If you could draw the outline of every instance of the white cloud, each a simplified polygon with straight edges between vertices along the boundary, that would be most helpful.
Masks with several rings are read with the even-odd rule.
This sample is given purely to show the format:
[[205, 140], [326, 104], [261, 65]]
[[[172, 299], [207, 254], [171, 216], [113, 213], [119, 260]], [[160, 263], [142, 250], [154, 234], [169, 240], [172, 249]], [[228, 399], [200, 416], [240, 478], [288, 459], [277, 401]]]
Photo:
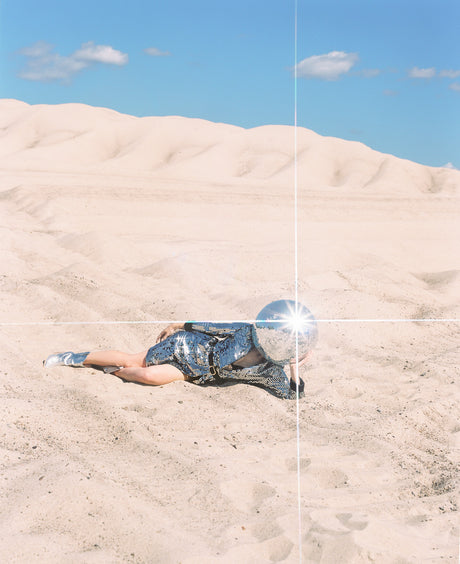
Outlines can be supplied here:
[[460, 83], [453, 83], [448, 87], [452, 90], [458, 92], [460, 92]]
[[95, 45], [93, 41], [89, 41], [89, 42], [82, 44], [81, 48], [74, 53], [71, 57], [78, 60], [93, 62], [97, 62], [105, 64], [111, 64], [119, 66], [122, 66], [128, 63], [128, 55], [107, 45]]
[[427, 79], [432, 78], [436, 75], [436, 71], [435, 67], [427, 68], [423, 69], [423, 68], [414, 67], [408, 71], [408, 76], [411, 78], [418, 78]]
[[334, 51], [327, 54], [312, 56], [301, 61], [296, 65], [298, 77], [307, 78], [316, 78], [324, 80], [337, 80], [340, 76], [349, 72], [351, 68], [355, 65], [359, 58], [357, 53], [348, 53], [340, 51]]
[[51, 54], [45, 56], [33, 58], [28, 63], [25, 69], [19, 72], [18, 76], [26, 80], [39, 81], [67, 80], [79, 71], [88, 66], [85, 62], [75, 60], [70, 57], [63, 57], [57, 54]]
[[448, 70], [442, 70], [439, 72], [439, 76], [442, 77], [454, 79], [460, 76], [460, 70], [454, 70], [450, 69]]
[[38, 57], [43, 56], [51, 52], [53, 48], [52, 45], [44, 41], [38, 41], [29, 47], [25, 47], [19, 50], [19, 54], [23, 55], [27, 57]]
[[95, 63], [110, 64], [120, 66], [128, 63], [128, 55], [122, 53], [109, 46], [101, 45], [95, 45], [94, 42], [89, 42], [82, 45], [80, 49], [68, 56], [63, 56], [57, 53], [53, 53], [53, 46], [43, 41], [39, 41], [32, 45], [21, 49], [18, 53], [26, 57], [27, 59], [25, 67], [18, 73], [18, 77], [28, 80], [45, 82], [50, 81], [61, 80], [67, 82], [77, 73], [83, 69], [88, 67]]
[[455, 170], [459, 170], [452, 164], [454, 163], [449, 162], [442, 166], [444, 167], [441, 168], [445, 168]]
[[157, 57], [165, 56], [169, 56], [172, 54], [168, 51], [162, 51], [159, 49], [155, 47], [149, 47], [145, 49], [144, 50], [145, 53], [151, 56]]

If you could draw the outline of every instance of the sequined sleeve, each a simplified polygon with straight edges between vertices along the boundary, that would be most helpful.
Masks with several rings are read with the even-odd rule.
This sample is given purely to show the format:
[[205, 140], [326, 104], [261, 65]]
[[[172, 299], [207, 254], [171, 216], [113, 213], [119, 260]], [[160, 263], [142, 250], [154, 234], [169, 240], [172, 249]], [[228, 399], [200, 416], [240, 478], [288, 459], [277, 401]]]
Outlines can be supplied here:
[[195, 322], [191, 321], [184, 324], [184, 329], [187, 331], [191, 331], [198, 332], [213, 336], [223, 337], [227, 336], [232, 335], [237, 331], [243, 327], [250, 324], [244, 323], [223, 323], [201, 322]]

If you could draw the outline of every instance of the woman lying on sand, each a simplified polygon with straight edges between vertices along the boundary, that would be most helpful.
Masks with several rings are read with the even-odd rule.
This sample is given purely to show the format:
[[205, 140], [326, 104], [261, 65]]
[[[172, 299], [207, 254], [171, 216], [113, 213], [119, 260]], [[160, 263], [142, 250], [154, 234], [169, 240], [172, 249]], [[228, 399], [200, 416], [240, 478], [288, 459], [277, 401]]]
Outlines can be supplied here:
[[[261, 311], [255, 324], [243, 323], [222, 323], [192, 322], [171, 324], [160, 333], [156, 344], [147, 350], [137, 354], [130, 354], [118, 351], [107, 351], [76, 353], [68, 352], [50, 355], [44, 363], [45, 367], [60, 366], [64, 365], [78, 367], [83, 366], [101, 368], [104, 372], [116, 375], [124, 380], [152, 385], [161, 385], [180, 380], [190, 381], [196, 384], [220, 383], [238, 381], [262, 386], [278, 397], [291, 399], [296, 397], [297, 391], [303, 397], [304, 383], [298, 376], [296, 367], [305, 364], [310, 357], [312, 348], [317, 340], [316, 322], [308, 310], [299, 304], [295, 315], [295, 302], [288, 300], [280, 300], [269, 305]], [[282, 366], [289, 363], [290, 368], [290, 379], [285, 373]], [[299, 361], [296, 361], [296, 335]]]

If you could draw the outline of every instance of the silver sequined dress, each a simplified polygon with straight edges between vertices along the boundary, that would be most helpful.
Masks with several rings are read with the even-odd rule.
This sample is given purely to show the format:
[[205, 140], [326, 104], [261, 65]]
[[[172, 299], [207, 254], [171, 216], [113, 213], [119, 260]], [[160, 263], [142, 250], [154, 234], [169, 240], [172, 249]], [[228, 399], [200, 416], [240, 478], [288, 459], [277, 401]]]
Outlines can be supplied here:
[[[290, 381], [282, 367], [269, 361], [244, 368], [233, 364], [250, 352], [255, 347], [252, 337], [252, 325], [244, 323], [202, 323], [190, 322], [185, 324], [185, 331], [177, 332], [149, 349], [146, 358], [146, 365], [170, 364], [176, 367], [195, 383], [203, 385], [212, 383], [241, 382], [262, 386], [278, 397], [292, 399], [296, 397], [295, 387], [291, 388]], [[218, 369], [218, 375], [214, 376], [210, 373], [209, 355], [213, 351], [213, 365]], [[303, 396], [304, 381], [300, 380], [300, 396]]]

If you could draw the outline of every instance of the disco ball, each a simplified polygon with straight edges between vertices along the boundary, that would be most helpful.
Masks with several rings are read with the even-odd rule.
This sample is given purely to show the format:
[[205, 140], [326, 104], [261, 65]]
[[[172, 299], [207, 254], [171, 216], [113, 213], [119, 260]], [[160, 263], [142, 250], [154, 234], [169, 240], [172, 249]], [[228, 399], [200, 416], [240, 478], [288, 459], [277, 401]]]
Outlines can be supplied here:
[[318, 338], [317, 323], [312, 313], [303, 305], [293, 300], [278, 300], [269, 304], [261, 310], [252, 329], [253, 340], [256, 347], [268, 360], [281, 365], [296, 357], [296, 340], [297, 340], [299, 357], [303, 356], [314, 348]]

